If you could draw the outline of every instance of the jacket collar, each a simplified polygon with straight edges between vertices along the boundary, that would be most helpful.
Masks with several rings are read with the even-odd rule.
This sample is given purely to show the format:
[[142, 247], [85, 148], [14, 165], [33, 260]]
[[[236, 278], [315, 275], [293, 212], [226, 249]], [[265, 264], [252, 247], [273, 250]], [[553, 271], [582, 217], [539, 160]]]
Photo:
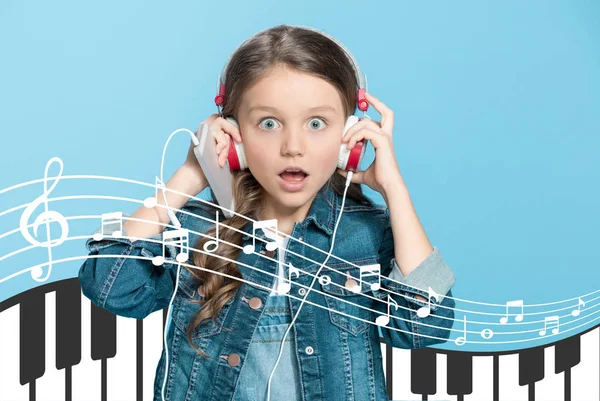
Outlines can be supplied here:
[[307, 224], [310, 220], [318, 227], [331, 236], [335, 225], [335, 220], [337, 215], [338, 201], [338, 195], [330, 184], [326, 183], [320, 190], [315, 197], [303, 224]]
[[[319, 228], [330, 236], [332, 235], [335, 224], [335, 220], [337, 216], [338, 202], [339, 202], [338, 195], [330, 184], [326, 183], [317, 193], [311, 205], [306, 218], [301, 224], [305, 226], [311, 221]], [[253, 223], [250, 221], [244, 226], [243, 230], [250, 236], [252, 232]], [[257, 230], [255, 234], [257, 238], [265, 239], [266, 237], [262, 230]]]

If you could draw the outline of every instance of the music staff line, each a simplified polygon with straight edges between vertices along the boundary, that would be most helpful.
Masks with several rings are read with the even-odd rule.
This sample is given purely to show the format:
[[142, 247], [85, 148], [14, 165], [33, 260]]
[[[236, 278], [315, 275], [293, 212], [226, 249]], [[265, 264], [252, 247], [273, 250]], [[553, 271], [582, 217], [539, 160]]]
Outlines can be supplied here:
[[[63, 200], [84, 199], [100, 199], [117, 200], [144, 204], [139, 199], [113, 196], [107, 195], [74, 195], [49, 198], [47, 202]], [[580, 298], [584, 298], [600, 292], [600, 289], [572, 298], [544, 303], [536, 304], [526, 304], [527, 308], [542, 307], [555, 304], [576, 302]], [[489, 303], [469, 300], [456, 297], [447, 297], [453, 300], [478, 305], [500, 307], [504, 308], [506, 304]], [[164, 205], [158, 203], [157, 206], [176, 211], [216, 224], [216, 220], [201, 216], [174, 208], [168, 208]], [[229, 210], [211, 202], [183, 193], [166, 188], [166, 190], [182, 195], [186, 196], [217, 208]], [[309, 247], [321, 253], [326, 254], [327, 252], [312, 245], [299, 240], [278, 231], [277, 232], [286, 236], [290, 239]], [[0, 217], [6, 214], [25, 208], [29, 204], [24, 204], [0, 212]], [[123, 179], [111, 177], [105, 177], [119, 181], [128, 181], [156, 188], [156, 185], [141, 182], [133, 180]], [[352, 266], [359, 268], [360, 266], [337, 256], [333, 254], [331, 256], [340, 261]], [[244, 235], [250, 235], [247, 233], [219, 222], [220, 226], [227, 227]], [[413, 289], [418, 289], [411, 286], [397, 281], [391, 278], [385, 277], [388, 281], [403, 285]], [[68, 178], [77, 178], [81, 177], [92, 178], [97, 178], [103, 176], [62, 176], [61, 179]], [[467, 310], [463, 312], [486, 315], [494, 315], [494, 313], [489, 313]], [[544, 314], [548, 313], [548, 311], [526, 313], [527, 315]], [[564, 308], [556, 309], [557, 312], [563, 310], [570, 309], [569, 306]], [[288, 252], [302, 258], [303, 256], [297, 254], [292, 251]], [[259, 222], [252, 219], [242, 216], [246, 219], [253, 222]], [[28, 182], [39, 182], [44, 180], [37, 179]], [[3, 189], [0, 194], [7, 191]], [[167, 224], [164, 226], [175, 227]], [[259, 241], [267, 242], [259, 238]], [[0, 239], [4, 236], [0, 234]], [[12, 188], [18, 187], [14, 185]], [[11, 231], [6, 234], [14, 232]], [[331, 270], [327, 265], [326, 267]], [[500, 316], [501, 314], [495, 314]]]
[[[49, 263], [43, 263], [23, 269], [8, 276], [0, 279], [0, 284], [34, 269], [42, 268]], [[378, 314], [381, 312], [333, 296], [315, 289], [311, 290], [324, 295], [370, 311]], [[6, 255], [0, 257], [0, 262], [4, 260], [9, 256], [13, 256], [31, 249], [35, 249], [37, 247], [32, 245], [31, 246], [25, 247]], [[255, 267], [226, 258], [223, 259], [243, 265], [261, 273], [277, 277], [277, 274], [263, 271]], [[163, 242], [149, 238], [144, 238], [130, 237], [136, 239], [145, 240], [163, 245]], [[67, 239], [70, 240], [90, 239], [90, 236], [72, 236]], [[358, 293], [357, 295], [363, 295], [377, 301], [387, 303], [384, 300], [365, 294]], [[409, 299], [414, 300], [412, 297], [390, 291], [386, 289], [387, 292]], [[187, 247], [188, 250], [204, 253], [213, 256], [218, 256], [205, 251], [200, 251], [194, 248]], [[416, 322], [417, 324], [421, 324], [432, 327], [438, 327], [426, 323]], [[410, 322], [410, 319], [395, 317], [400, 320]], [[302, 271], [307, 275], [315, 277], [315, 275], [307, 272]], [[307, 286], [296, 283], [297, 286], [307, 288]], [[344, 286], [331, 282], [333, 284], [339, 287], [344, 288]], [[400, 306], [400, 308], [407, 310], [413, 310], [409, 308]], [[114, 256], [112, 255], [100, 255], [109, 258]], [[264, 256], [259, 253], [255, 254], [260, 257]], [[210, 272], [215, 272], [212, 270], [206, 270]], [[257, 284], [252, 282], [247, 282], [251, 284]]]
[[[86, 255], [84, 256], [79, 256], [57, 259], [53, 262], [59, 263], [82, 260], [89, 258], [128, 258], [152, 261], [150, 257], [126, 255]], [[201, 267], [167, 259], [165, 262], [176, 265], [179, 264], [192, 268], [202, 270], [247, 283], [248, 284], [270, 291], [271, 288], [260, 284], [245, 280], [235, 276], [229, 275], [224, 273]], [[543, 339], [547, 337], [535, 337], [526, 339], [503, 341], [465, 341], [466, 343], [477, 344], [502, 344], [523, 343]], [[358, 317], [333, 309], [317, 304], [310, 302], [307, 298], [306, 302], [320, 308], [371, 324], [376, 324], [375, 322]], [[590, 323], [600, 320], [600, 315], [597, 318], [591, 319], [576, 326], [561, 331], [561, 333], [566, 333], [584, 327]], [[394, 327], [386, 326], [386, 328], [392, 330], [408, 334], [412, 334], [429, 338], [438, 339], [437, 337], [413, 332], [400, 329]], [[45, 262], [32, 267], [42, 267], [48, 264]], [[300, 301], [301, 298], [288, 294], [284, 294]], [[463, 332], [463, 330], [450, 329], [444, 328], [446, 330]], [[466, 333], [479, 334], [477, 331], [466, 331]], [[589, 315], [599, 314], [600, 310], [590, 313]], [[382, 313], [378, 311], [374, 311], [378, 314]], [[573, 320], [580, 320], [584, 318], [579, 318]], [[318, 290], [313, 289], [313, 291], [318, 292]], [[333, 296], [334, 299], [340, 299]], [[323, 295], [329, 296], [327, 293]], [[431, 327], [437, 326], [427, 325]], [[461, 323], [464, 320], [460, 319]], [[398, 318], [402, 320], [406, 319]]]
[[[500, 323], [490, 322], [470, 321], [471, 324], [492, 325], [507, 324], [511, 325], [518, 324], [533, 324], [544, 323], [544, 320], [535, 320], [522, 323]], [[454, 308], [454, 311], [489, 316], [503, 316], [508, 314], [496, 313], [489, 313], [471, 310], [467, 310], [458, 308]], [[541, 312], [534, 312], [526, 314], [528, 315], [546, 315], [550, 313], [558, 312], [569, 309], [572, 309], [572, 306], [563, 308]], [[0, 257], [0, 261], [19, 253], [27, 250], [37, 248], [33, 245]], [[153, 224], [159, 224], [168, 227], [172, 227], [171, 225], [145, 220], [126, 217], [122, 217], [125, 219]], [[82, 218], [98, 219], [100, 216], [92, 215], [85, 215], [66, 218], [69, 220], [84, 219]], [[415, 298], [403, 294], [399, 294], [386, 288], [385, 290], [389, 293], [400, 296], [410, 300], [416, 300]], [[19, 272], [0, 280], [1, 283], [22, 273], [23, 272]], [[213, 237], [200, 232], [189, 231], [198, 235], [212, 239]], [[302, 255], [299, 255], [294, 252], [289, 252], [295, 255], [311, 262], [316, 262]], [[0, 238], [18, 231], [17, 229], [8, 232], [0, 234]], [[344, 273], [328, 266], [325, 266], [331, 271], [344, 275]], [[375, 297], [373, 297], [365, 293], [359, 295], [362, 295], [383, 302], [387, 302]], [[242, 248], [236, 244], [230, 243], [226, 241], [220, 240], [218, 241], [221, 242], [240, 248]], [[262, 254], [256, 254], [260, 257], [266, 258], [270, 260], [275, 261], [274, 259]], [[301, 273], [314, 277], [315, 275], [300, 269]], [[331, 281], [332, 285], [342, 288], [346, 288], [344, 286]], [[359, 278], [353, 278], [362, 284], [364, 281], [368, 286], [369, 283]], [[598, 297], [587, 300], [589, 302], [598, 299]], [[160, 240], [150, 240], [153, 242], [162, 243]], [[443, 305], [438, 305], [438, 307], [445, 308], [449, 308]], [[446, 317], [440, 316], [441, 319], [450, 319]], [[427, 301], [417, 300], [420, 302], [427, 303]], [[228, 226], [222, 223], [218, 223], [221, 225]], [[289, 267], [290, 267], [290, 264], [284, 264]], [[508, 334], [514, 334], [512, 331]], [[275, 276], [275, 274], [267, 273], [272, 275]], [[460, 319], [452, 319], [456, 321]], [[146, 239], [144, 238], [136, 238], [139, 239]], [[408, 309], [403, 307], [401, 308]]]
[[[232, 260], [227, 258], [220, 257], [219, 255], [215, 255], [209, 252], [200, 251], [193, 248], [190, 250], [209, 254], [218, 257], [222, 259], [230, 261], [241, 264], [255, 270], [258, 270], [262, 273], [266, 273], [270, 275], [275, 276], [275, 274], [265, 272], [257, 268], [241, 263]], [[378, 314], [381, 312], [369, 308], [358, 305], [348, 301], [337, 298], [337, 297], [326, 294], [318, 290], [313, 290], [324, 295], [347, 303], [370, 311]], [[503, 335], [514, 334], [520, 334], [538, 331], [537, 329], [535, 330], [526, 330], [518, 332], [508, 332], [498, 333]], [[47, 265], [47, 263], [42, 263], [44, 264], [34, 266], [33, 268], [25, 269], [18, 274], [21, 274], [29, 270], [43, 266]], [[89, 239], [89, 236], [77, 236], [69, 239]], [[482, 343], [493, 344], [501, 344], [507, 342], [492, 342], [488, 341]], [[393, 318], [404, 321], [411, 321], [409, 320], [396, 316], [392, 316]], [[425, 325], [431, 327], [438, 327], [436, 326], [421, 322], [414, 322], [416, 323]], [[479, 333], [476, 331], [470, 331], [462, 330], [465, 335], [469, 333]], [[116, 257], [119, 255], [103, 255], [99, 257]], [[581, 318], [579, 319], [574, 319], [566, 324], [571, 324], [570, 322], [574, 322], [583, 319]], [[414, 299], [401, 294], [400, 294], [396, 294], [409, 299]], [[160, 243], [163, 241], [153, 240], [149, 240], [153, 242]], [[381, 301], [380, 299], [373, 297], [369, 296], [369, 298], [375, 299]], [[296, 283], [297, 286], [306, 287], [306, 286]], [[461, 331], [456, 329], [450, 329], [450, 331]], [[252, 285], [257, 284], [257, 283], [248, 282]], [[599, 312], [592, 312], [594, 313], [588, 313], [591, 315]], [[409, 310], [409, 308], [401, 307], [404, 309]], [[480, 323], [488, 325], [491, 323]], [[333, 310], [329, 309], [337, 313], [338, 311]], [[360, 320], [364, 320], [365, 319], [356, 318]], [[207, 271], [215, 272], [211, 270]], [[366, 295], [365, 293], [360, 295]], [[460, 320], [458, 319], [452, 319], [455, 320]], [[261, 256], [263, 255], [257, 254]], [[1, 281], [5, 281], [5, 279]], [[475, 322], [472, 323], [475, 324]]]
[[[73, 195], [71, 196], [64, 196], [48, 199], [48, 201], [55, 201], [81, 199], [104, 199], [128, 201], [135, 203], [144, 203], [137, 199], [111, 196], [97, 195]], [[269, 242], [243, 231], [219, 222], [219, 226], [223, 226], [247, 236], [249, 236], [264, 242]], [[167, 209], [175, 210], [200, 219], [216, 224], [216, 220], [201, 216], [181, 210], [172, 208]], [[312, 245], [291, 237], [290, 239], [312, 248], [326, 255], [326, 252]], [[413, 289], [423, 291], [420, 289], [398, 281], [386, 276], [386, 280]], [[333, 257], [353, 267], [359, 268], [362, 267], [342, 258], [340, 258], [332, 254]], [[24, 204], [0, 213], [0, 217], [8, 212], [14, 212], [28, 205]], [[314, 263], [320, 264], [320, 262], [315, 261], [291, 251], [285, 251], [289, 253]], [[151, 221], [139, 220], [151, 224], [158, 224], [165, 227], [177, 228], [170, 224], [164, 224]], [[332, 271], [340, 274], [344, 274], [328, 266], [323, 266]], [[80, 217], [98, 218], [98, 216], [88, 215]], [[166, 205], [158, 204], [153, 207], [161, 207], [166, 208]], [[200, 235], [213, 238], [203, 233], [199, 233], [193, 232]], [[7, 234], [0, 234], [0, 239]], [[208, 202], [210, 205], [217, 206], [214, 203]], [[459, 298], [447, 297], [450, 299], [457, 299]], [[471, 303], [477, 303], [472, 301], [464, 301]], [[9, 232], [20, 231], [17, 229]], [[258, 222], [251, 219], [248, 219], [254, 222]], [[428, 302], [424, 301], [419, 300], [419, 302]], [[26, 226], [31, 228], [31, 225]], [[72, 219], [72, 217], [66, 220]]]
[[[521, 323], [505, 323], [470, 321], [471, 324], [492, 325], [517, 325], [544, 323], [544, 320], [534, 320]], [[454, 312], [459, 312], [489, 316], [507, 316], [507, 313], [492, 313], [454, 308]], [[528, 316], [539, 315], [546, 315], [567, 310], [572, 309], [572, 305], [567, 307], [539, 312], [532, 312], [527, 314]], [[139, 219], [127, 217], [122, 217], [122, 219], [161, 225], [167, 227], [174, 227], [169, 224], [165, 224], [148, 220]], [[30, 246], [22, 249], [5, 255], [0, 258], [1, 261], [13, 255], [27, 250], [36, 248], [36, 246]], [[98, 219], [100, 216], [92, 215], [84, 215], [66, 218], [69, 220], [74, 220], [87, 218], [90, 219]], [[415, 298], [403, 294], [399, 294], [389, 289], [385, 288], [388, 293], [404, 297], [405, 299], [416, 300]], [[190, 232], [208, 238], [212, 239], [214, 238], [204, 233], [188, 230]], [[317, 262], [291, 251], [288, 252], [293, 254], [310, 262]], [[19, 230], [15, 229], [8, 232], [0, 234], [0, 239]], [[344, 273], [332, 267], [326, 266], [330, 271], [341, 274], [344, 277]], [[219, 241], [233, 247], [242, 248], [235, 244], [219, 239]], [[378, 301], [385, 302], [381, 299], [371, 296], [366, 293], [362, 293], [362, 295]], [[276, 260], [265, 255], [257, 253], [257, 256], [278, 262]], [[359, 278], [352, 277], [359, 283], [369, 285], [369, 283]], [[315, 275], [301, 269], [298, 269], [300, 273], [315, 277]], [[145, 238], [135, 238], [138, 239], [144, 239], [163, 244], [163, 241]], [[345, 288], [343, 285], [333, 282], [329, 282], [334, 286]], [[588, 303], [595, 300], [600, 297], [587, 299]], [[443, 305], [438, 305], [438, 307], [450, 309]], [[440, 319], [450, 319], [448, 318], [440, 315]], [[219, 225], [227, 226], [228, 225], [219, 222]], [[417, 300], [420, 302], [427, 303], [427, 301]], [[291, 264], [284, 264], [289, 268]], [[265, 272], [263, 272], [275, 276], [277, 275]], [[0, 283], [7, 280], [1, 279]], [[460, 321], [460, 319], [452, 319], [456, 321]], [[585, 309], [593, 308], [592, 306]]]

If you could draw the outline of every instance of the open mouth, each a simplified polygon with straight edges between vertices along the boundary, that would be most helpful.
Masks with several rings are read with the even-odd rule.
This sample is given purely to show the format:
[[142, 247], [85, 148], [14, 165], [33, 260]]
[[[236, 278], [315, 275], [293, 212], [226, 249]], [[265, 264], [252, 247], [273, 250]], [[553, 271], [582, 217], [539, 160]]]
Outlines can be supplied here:
[[299, 182], [303, 180], [307, 175], [307, 174], [301, 171], [295, 171], [293, 172], [289, 171], [285, 171], [282, 173], [278, 175], [284, 180], [290, 182]]

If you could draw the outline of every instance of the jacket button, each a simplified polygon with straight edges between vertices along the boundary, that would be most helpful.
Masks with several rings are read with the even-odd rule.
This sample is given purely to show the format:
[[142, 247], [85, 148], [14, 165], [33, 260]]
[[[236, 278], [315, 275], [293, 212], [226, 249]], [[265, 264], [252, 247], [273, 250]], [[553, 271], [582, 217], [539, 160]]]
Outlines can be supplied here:
[[254, 297], [249, 300], [249, 306], [253, 309], [257, 309], [261, 307], [262, 303], [261, 299], [257, 297]]
[[306, 293], [306, 289], [304, 288], [300, 288], [298, 291], [299, 294], [301, 295], [305, 295]]
[[229, 353], [227, 360], [228, 364], [233, 367], [237, 366], [240, 362], [240, 358], [238, 354], [234, 353], [230, 354]]
[[305, 349], [306, 353], [309, 355], [313, 354], [314, 350], [311, 346], [307, 346]]

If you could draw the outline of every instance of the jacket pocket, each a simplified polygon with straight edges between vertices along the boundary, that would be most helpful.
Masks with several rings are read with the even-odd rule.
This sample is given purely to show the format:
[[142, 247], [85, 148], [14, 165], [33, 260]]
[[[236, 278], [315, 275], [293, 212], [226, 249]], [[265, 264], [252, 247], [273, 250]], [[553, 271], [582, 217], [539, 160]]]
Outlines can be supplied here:
[[[185, 281], [181, 281], [173, 302], [172, 320], [177, 328], [186, 336], [188, 325], [192, 323], [194, 319], [203, 307], [197, 302], [205, 299], [196, 291], [192, 291], [186, 286]], [[213, 336], [221, 332], [223, 324], [234, 300], [235, 294], [226, 303], [220, 311], [216, 319], [216, 324], [212, 319], [201, 323], [195, 328], [192, 337], [194, 339]]]
[[378, 285], [379, 281], [378, 276], [363, 273], [361, 287], [361, 268], [376, 263], [373, 261], [365, 263], [361, 262], [355, 263], [358, 267], [347, 264], [327, 265], [336, 271], [325, 269], [321, 271], [319, 282], [329, 311], [331, 322], [336, 326], [356, 336], [367, 330], [375, 318], [374, 305], [375, 300], [370, 297], [379, 297]]

